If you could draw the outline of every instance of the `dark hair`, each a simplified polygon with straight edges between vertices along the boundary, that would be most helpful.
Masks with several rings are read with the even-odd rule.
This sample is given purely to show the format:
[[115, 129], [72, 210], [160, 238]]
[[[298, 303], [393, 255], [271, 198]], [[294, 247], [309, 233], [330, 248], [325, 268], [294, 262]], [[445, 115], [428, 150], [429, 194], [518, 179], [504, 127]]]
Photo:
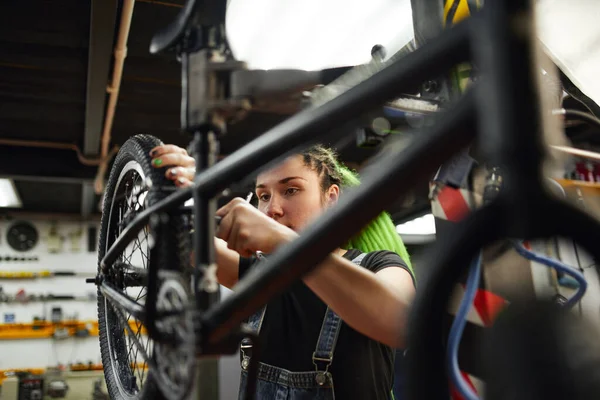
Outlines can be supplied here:
[[[396, 230], [392, 220], [388, 213], [382, 212], [343, 247], [347, 249], [354, 248], [366, 253], [379, 250], [387, 250], [395, 252], [402, 258], [412, 272], [412, 268], [409, 256], [405, 246]], [[336, 153], [333, 149], [317, 144], [300, 153], [306, 166], [317, 172], [321, 179], [321, 188], [324, 193], [332, 184], [337, 184], [340, 188], [357, 186], [361, 183], [358, 174], [345, 166], [339, 161]]]
[[337, 167], [337, 155], [333, 149], [318, 144], [309, 148], [301, 153], [305, 165], [317, 172], [318, 176], [321, 177], [321, 188], [324, 193], [331, 185], [336, 184], [341, 187], [343, 179]]

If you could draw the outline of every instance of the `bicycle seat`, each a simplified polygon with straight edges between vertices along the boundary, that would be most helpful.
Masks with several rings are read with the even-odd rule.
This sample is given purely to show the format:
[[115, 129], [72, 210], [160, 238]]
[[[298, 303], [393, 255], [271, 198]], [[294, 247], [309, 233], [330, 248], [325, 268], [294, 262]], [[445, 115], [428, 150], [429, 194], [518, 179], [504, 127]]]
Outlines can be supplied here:
[[227, 0], [187, 0], [185, 4], [174, 21], [154, 35], [151, 41], [150, 48], [150, 54], [156, 54], [174, 48], [181, 40], [188, 29], [194, 24], [201, 26], [218, 26], [225, 23], [225, 18]]

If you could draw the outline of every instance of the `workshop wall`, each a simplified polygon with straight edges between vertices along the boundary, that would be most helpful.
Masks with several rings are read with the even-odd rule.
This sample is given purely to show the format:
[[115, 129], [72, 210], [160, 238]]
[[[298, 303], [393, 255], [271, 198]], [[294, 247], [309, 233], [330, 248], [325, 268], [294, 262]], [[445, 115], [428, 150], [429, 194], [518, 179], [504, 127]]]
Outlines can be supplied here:
[[[8, 323], [32, 323], [35, 317], [49, 321], [53, 318], [65, 320], [97, 321], [96, 294], [95, 286], [84, 283], [86, 277], [95, 275], [97, 264], [96, 246], [99, 227], [97, 222], [76, 222], [16, 220], [5, 220], [0, 220], [0, 286], [2, 290], [0, 297], [0, 355], [0, 369], [44, 367], [80, 362], [101, 363], [97, 336], [83, 338], [45, 339], [5, 339], [1, 332], [7, 332]], [[5, 277], [7, 273], [38, 273], [42, 271], [75, 273], [75, 276], [52, 276], [29, 279], [18, 279]], [[78, 300], [54, 301], [29, 301], [25, 303], [17, 301], [19, 290], [24, 297], [33, 295], [76, 296]]]
[[[45, 368], [61, 364], [66, 365], [79, 362], [101, 364], [98, 337], [54, 339], [3, 339], [1, 332], [12, 324], [31, 323], [35, 317], [52, 321], [52, 309], [60, 307], [63, 319], [75, 319], [83, 321], [97, 321], [96, 287], [85, 283], [86, 276], [95, 276], [97, 265], [97, 242], [100, 224], [96, 222], [45, 221], [15, 220], [0, 220], [0, 286], [2, 290], [0, 300], [0, 370], [23, 368]], [[237, 396], [240, 372], [239, 355], [220, 358], [219, 366], [219, 390], [221, 399], [230, 399]], [[15, 296], [23, 289], [23, 296], [38, 295], [73, 296], [82, 298], [77, 300], [44, 302], [32, 301], [25, 303], [16, 301]], [[41, 277], [30, 279], [7, 278], [6, 273], [38, 273], [44, 270], [55, 272], [76, 272], [77, 276]], [[231, 291], [222, 287], [222, 296], [226, 297]]]

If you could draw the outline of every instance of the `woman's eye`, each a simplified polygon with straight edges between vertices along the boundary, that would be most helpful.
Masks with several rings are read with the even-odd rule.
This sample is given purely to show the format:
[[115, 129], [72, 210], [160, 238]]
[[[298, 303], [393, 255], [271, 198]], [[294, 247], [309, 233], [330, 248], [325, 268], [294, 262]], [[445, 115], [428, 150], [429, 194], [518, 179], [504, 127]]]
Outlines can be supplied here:
[[288, 188], [285, 193], [287, 195], [291, 195], [295, 194], [298, 190], [297, 188]]
[[269, 197], [268, 194], [262, 194], [258, 196], [259, 200], [262, 201], [268, 201]]

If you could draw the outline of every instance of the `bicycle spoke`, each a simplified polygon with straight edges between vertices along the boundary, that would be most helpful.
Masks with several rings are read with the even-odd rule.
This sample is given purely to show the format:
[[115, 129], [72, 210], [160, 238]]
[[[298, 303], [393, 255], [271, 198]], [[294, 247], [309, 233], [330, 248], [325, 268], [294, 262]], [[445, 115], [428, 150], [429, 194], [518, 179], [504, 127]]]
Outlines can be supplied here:
[[[141, 400], [143, 396], [176, 399], [188, 389], [189, 381], [188, 376], [194, 364], [194, 351], [193, 326], [184, 313], [189, 301], [187, 276], [180, 276], [176, 269], [178, 265], [169, 262], [167, 270], [159, 272], [159, 293], [163, 300], [157, 300], [169, 315], [165, 317], [154, 316], [161, 329], [182, 337], [186, 341], [184, 347], [177, 341], [159, 345], [148, 336], [145, 325], [117, 302], [113, 302], [108, 297], [104, 300], [110, 360], [106, 360], [106, 353], [103, 349], [103, 361], [110, 361], [114, 373], [109, 377], [120, 390], [111, 394], [120, 400]], [[108, 226], [104, 226], [105, 249], [109, 249], [146, 207], [149, 194], [153, 191], [151, 199], [158, 199], [164, 195], [154, 196], [158, 191], [168, 194], [160, 185], [170, 183], [157, 175], [150, 177], [158, 184], [149, 189], [143, 172], [145, 167], [137, 159], [137, 146], [130, 158], [120, 161], [118, 180], [111, 190]], [[152, 229], [148, 222], [126, 245], [104, 275], [113, 290], [117, 290], [133, 302], [144, 308], [148, 294], [148, 278]], [[158, 254], [157, 265], [163, 265], [173, 252], [180, 252], [180, 246], [169, 240]], [[156, 384], [162, 393], [147, 393], [146, 384], [150, 380]], [[177, 228], [185, 232], [184, 217], [172, 220]], [[154, 369], [151, 374], [146, 368]], [[170, 190], [178, 189], [172, 185]], [[178, 353], [176, 358], [171, 352]]]
[[[149, 364], [149, 359], [153, 346], [152, 341], [144, 332], [143, 324], [117, 305], [107, 301], [118, 321], [117, 329], [112, 331], [115, 336], [115, 346], [118, 346], [118, 337], [127, 336], [123, 340], [124, 352], [120, 354], [116, 348], [117, 354], [113, 354], [115, 359], [125, 358], [127, 373], [119, 378], [127, 391], [140, 392], [147, 377], [145, 370]], [[122, 288], [123, 294], [143, 306], [147, 293], [147, 288], [143, 286], [144, 276], [149, 264], [148, 238], [149, 234], [147, 226], [140, 233], [125, 249], [117, 262], [112, 267], [117, 269], [115, 276], [119, 276], [123, 273], [131, 272], [131, 276], [115, 286]], [[112, 230], [113, 240], [119, 237], [128, 224], [144, 207], [144, 200], [149, 190], [143, 183], [141, 177], [135, 170], [125, 177], [120, 188], [116, 188], [116, 194], [112, 200], [117, 213], [118, 223], [114, 224]], [[131, 322], [135, 320], [135, 328]], [[133, 265], [142, 265], [137, 268]]]

